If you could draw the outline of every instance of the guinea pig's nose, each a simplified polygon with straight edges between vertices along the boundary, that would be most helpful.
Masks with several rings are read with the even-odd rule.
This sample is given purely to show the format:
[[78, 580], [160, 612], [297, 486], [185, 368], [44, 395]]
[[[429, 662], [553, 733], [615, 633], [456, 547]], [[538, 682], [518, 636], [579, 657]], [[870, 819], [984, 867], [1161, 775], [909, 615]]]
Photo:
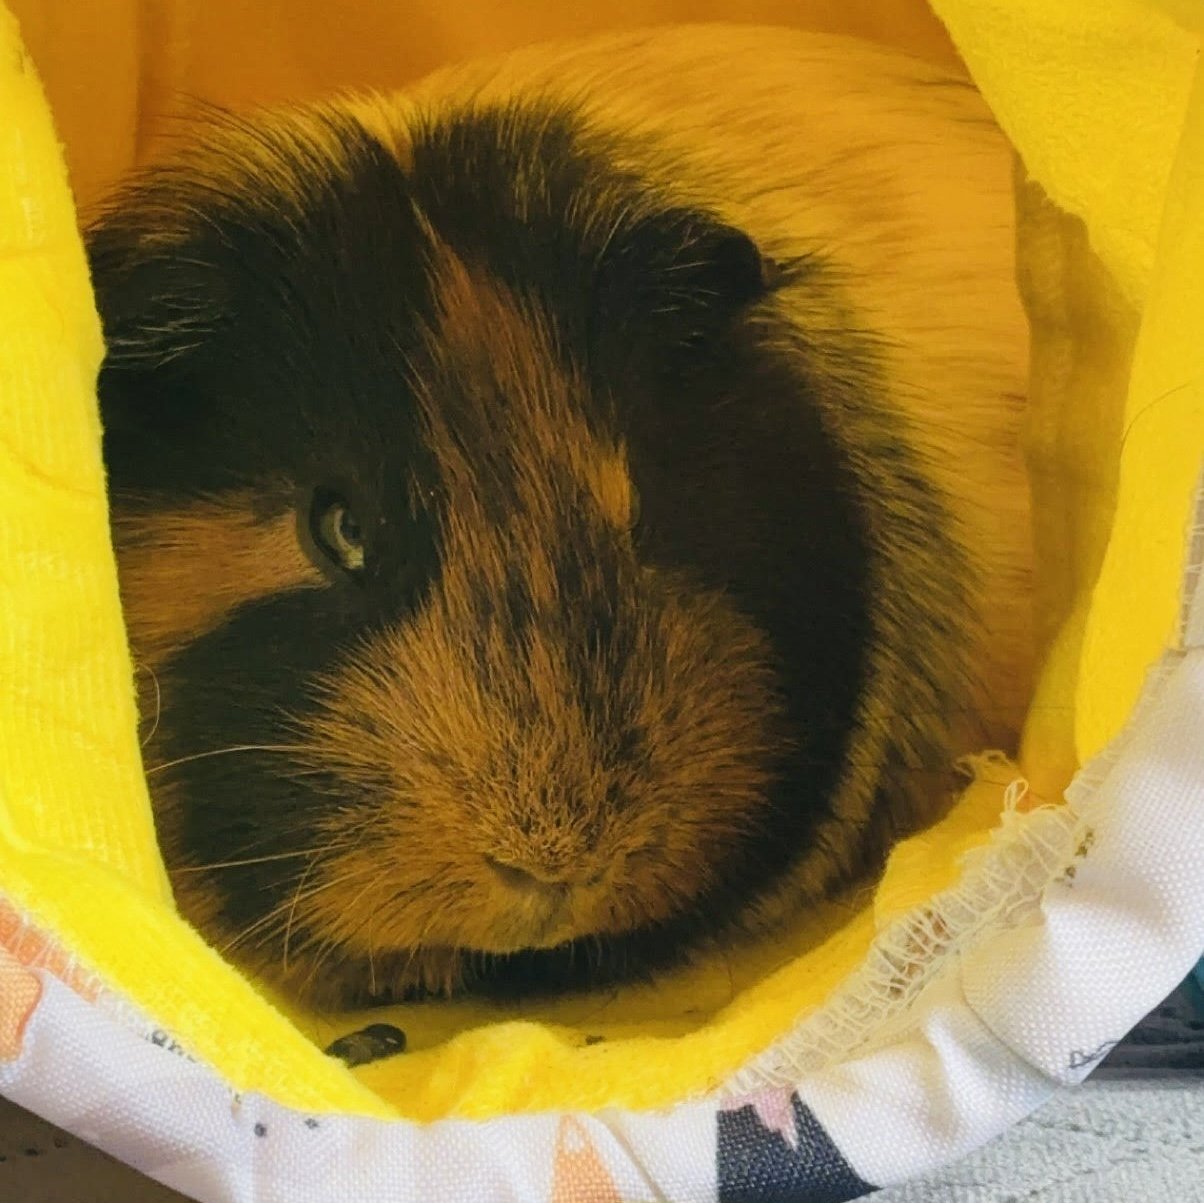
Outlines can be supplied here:
[[567, 870], [548, 867], [526, 860], [505, 860], [487, 854], [484, 859], [495, 875], [506, 885], [514, 890], [549, 892], [561, 892], [569, 888], [571, 875]]

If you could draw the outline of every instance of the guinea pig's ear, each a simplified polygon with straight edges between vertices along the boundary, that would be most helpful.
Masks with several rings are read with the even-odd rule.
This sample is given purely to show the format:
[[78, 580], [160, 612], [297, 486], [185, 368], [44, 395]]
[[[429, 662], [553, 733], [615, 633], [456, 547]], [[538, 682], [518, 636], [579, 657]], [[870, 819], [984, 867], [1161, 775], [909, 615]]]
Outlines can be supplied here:
[[221, 299], [212, 295], [212, 282], [215, 276], [181, 238], [177, 239], [140, 222], [136, 210], [126, 214], [107, 213], [85, 230], [85, 244], [96, 302], [104, 329], [108, 369], [148, 372], [188, 352], [218, 319]]
[[680, 260], [669, 269], [682, 272], [689, 281], [696, 300], [734, 312], [763, 298], [776, 287], [780, 274], [777, 265], [767, 258], [749, 235], [735, 227], [714, 221], [705, 221], [691, 229]]
[[781, 280], [780, 270], [745, 232], [700, 211], [678, 208], [642, 216], [610, 240], [599, 272], [597, 306], [603, 324], [621, 337], [655, 341], [659, 346], [698, 347], [721, 335], [739, 315], [771, 293]]
[[219, 274], [207, 268], [202, 251], [177, 237], [166, 223], [145, 217], [134, 195], [126, 209], [106, 211], [90, 224], [84, 234], [92, 284], [105, 342], [105, 355], [98, 384], [106, 461], [112, 486], [134, 490], [161, 487], [191, 478], [190, 460], [197, 459], [200, 433], [211, 405], [207, 391], [190, 386], [195, 360], [204, 359], [208, 342], [223, 320], [223, 297], [217, 287]]

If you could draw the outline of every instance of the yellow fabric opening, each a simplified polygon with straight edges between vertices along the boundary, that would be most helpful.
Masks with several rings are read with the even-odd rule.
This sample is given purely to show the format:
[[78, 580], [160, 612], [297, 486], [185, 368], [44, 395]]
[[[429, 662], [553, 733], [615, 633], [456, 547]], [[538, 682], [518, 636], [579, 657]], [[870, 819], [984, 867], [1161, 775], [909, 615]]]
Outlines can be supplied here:
[[[866, 34], [948, 60], [952, 45], [926, 8], [888, 0], [685, 4], [683, 0], [620, 0], [594, 16], [552, 3], [493, 3], [462, 10], [434, 3], [249, 6], [228, 1], [16, 0], [0, 17], [0, 820], [0, 889], [239, 1089], [259, 1089], [294, 1107], [428, 1118], [553, 1107], [660, 1106], [715, 1085], [827, 995], [862, 959], [878, 923], [955, 881], [959, 854], [983, 840], [1000, 814], [1001, 784], [980, 780], [942, 825], [899, 849], [874, 899], [859, 912], [833, 906], [773, 949], [755, 949], [681, 975], [661, 988], [547, 1006], [536, 1024], [464, 1006], [409, 1008], [403, 1021], [415, 1051], [352, 1073], [318, 1051], [336, 1030], [270, 1004], [175, 917], [155, 843], [135, 732], [132, 681], [108, 539], [93, 383], [102, 352], [57, 125], [78, 203], [89, 204], [144, 148], [180, 91], [236, 104], [314, 95], [350, 82], [395, 87], [443, 61], [550, 36], [678, 19], [777, 22]], [[1146, 666], [1172, 637], [1188, 501], [1204, 452], [1204, 94], [1191, 4], [1135, 0], [936, 0], [935, 7], [1028, 168], [1020, 188], [1022, 284], [1035, 325], [1031, 445], [1040, 539], [1042, 616], [1050, 654], [1026, 732], [1022, 767], [1042, 795], [1056, 799], [1072, 770], [1122, 726]]]

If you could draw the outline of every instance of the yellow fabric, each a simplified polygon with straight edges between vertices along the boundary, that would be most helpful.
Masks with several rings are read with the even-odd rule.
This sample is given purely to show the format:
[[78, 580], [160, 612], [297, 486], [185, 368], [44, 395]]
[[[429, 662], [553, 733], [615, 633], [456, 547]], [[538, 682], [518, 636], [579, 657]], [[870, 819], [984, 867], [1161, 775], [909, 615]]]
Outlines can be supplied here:
[[1030, 312], [1034, 312], [1034, 402], [1030, 433], [1044, 600], [1067, 613], [1028, 723], [1025, 765], [1049, 787], [1059, 783], [1051, 764], [1072, 765], [1094, 754], [1120, 729], [1135, 699], [1146, 667], [1173, 638], [1191, 492], [1204, 458], [1204, 218], [1204, 95], [1199, 78], [1199, 7], [1173, 0], [933, 0], [980, 88], [1040, 188], [1024, 188], [1021, 258]]
[[[832, 990], [862, 958], [877, 925], [955, 881], [958, 856], [982, 840], [999, 815], [1000, 784], [984, 779], [938, 829], [898, 849], [877, 895], [860, 909], [834, 905], [773, 948], [755, 948], [681, 975], [665, 988], [547, 1006], [541, 1024], [508, 1022], [468, 1007], [409, 1008], [403, 1021], [415, 1051], [351, 1075], [317, 1050], [339, 1027], [272, 1006], [174, 917], [158, 860], [136, 744], [131, 682], [107, 534], [92, 385], [101, 350], [69, 194], [46, 103], [12, 21], [0, 8], [0, 820], [0, 888], [239, 1088], [265, 1090], [292, 1106], [429, 1117], [557, 1106], [659, 1106], [714, 1084]], [[1035, 323], [1032, 439], [1040, 530], [1042, 619], [1050, 657], [1027, 733], [1023, 767], [1039, 789], [1054, 798], [1077, 763], [1122, 723], [1144, 666], [1170, 636], [1189, 485], [1204, 449], [1200, 380], [1204, 293], [1204, 93], [1192, 82], [1197, 38], [1183, 0], [937, 0], [936, 6], [1036, 180], [1021, 186], [1022, 278]], [[589, 13], [553, 2], [458, 6], [378, 0], [261, 6], [225, 1], [20, 0], [12, 4], [47, 87], [81, 205], [148, 149], [179, 91], [231, 103], [311, 95], [348, 83], [397, 85], [441, 61], [550, 35], [676, 19], [735, 16], [868, 33], [947, 60], [951, 46], [925, 9], [895, 0], [731, 3], [619, 0]]]

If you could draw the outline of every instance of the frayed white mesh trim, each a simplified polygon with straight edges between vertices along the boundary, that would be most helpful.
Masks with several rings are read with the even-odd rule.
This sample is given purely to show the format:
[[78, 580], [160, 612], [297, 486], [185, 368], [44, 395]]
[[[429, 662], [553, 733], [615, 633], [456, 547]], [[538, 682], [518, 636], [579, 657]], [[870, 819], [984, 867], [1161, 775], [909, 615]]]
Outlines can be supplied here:
[[1184, 599], [1178, 626], [1178, 643], [1181, 648], [1204, 646], [1204, 561], [1204, 463], [1203, 461], [1197, 485], [1197, 502], [1189, 532], [1188, 546], [1184, 585]]
[[[890, 1043], [911, 1018], [921, 997], [965, 947], [989, 937], [995, 931], [1015, 926], [1038, 908], [1047, 884], [1069, 868], [1089, 828], [1071, 805], [1044, 806], [1023, 815], [1016, 810], [1029, 788], [1019, 773], [1003, 791], [1003, 816], [989, 843], [966, 855], [960, 882], [887, 927], [874, 942], [865, 960], [819, 1008], [804, 1017], [785, 1035], [735, 1073], [718, 1091], [720, 1097], [738, 1096], [768, 1087], [794, 1085], [808, 1074]], [[964, 762], [977, 778], [1004, 768], [1015, 774], [1015, 766], [999, 753], [987, 753]]]

